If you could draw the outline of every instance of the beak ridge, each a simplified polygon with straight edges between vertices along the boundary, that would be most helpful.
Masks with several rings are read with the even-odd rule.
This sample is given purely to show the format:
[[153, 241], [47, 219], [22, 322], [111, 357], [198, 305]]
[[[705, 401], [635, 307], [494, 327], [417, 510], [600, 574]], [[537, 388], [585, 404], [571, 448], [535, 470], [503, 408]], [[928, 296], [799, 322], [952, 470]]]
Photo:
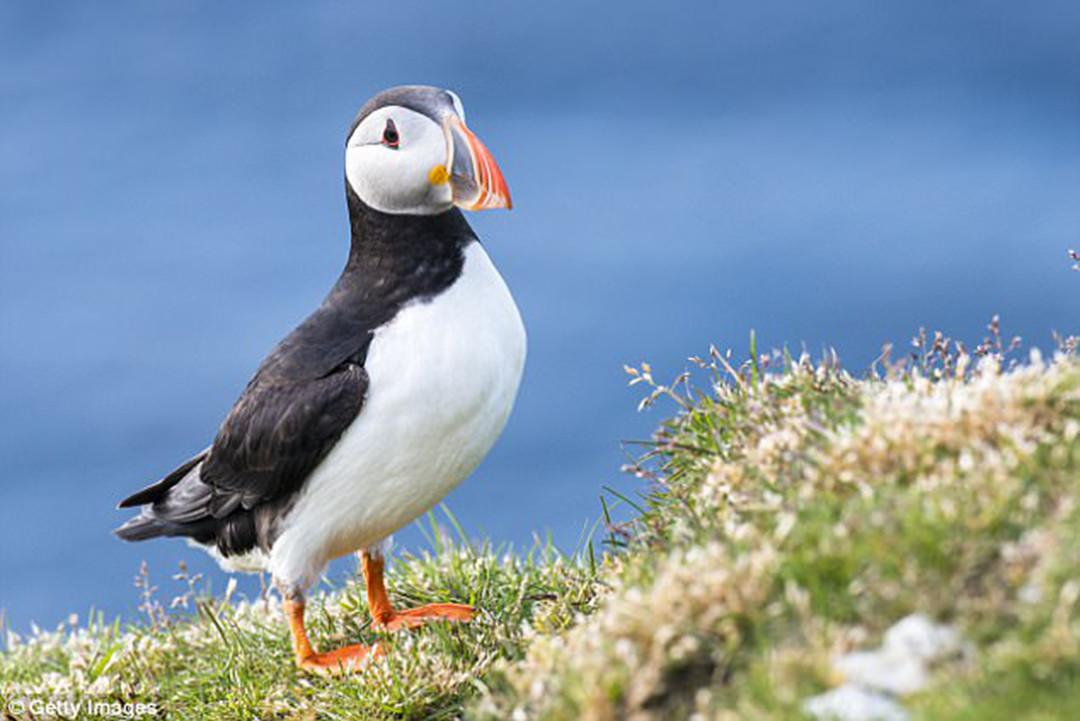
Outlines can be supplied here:
[[512, 203], [508, 186], [499, 168], [491, 154], [479, 139], [455, 116], [448, 116], [443, 123], [447, 140], [449, 179], [455, 205], [467, 210], [481, 210], [502, 208], [511, 209]]

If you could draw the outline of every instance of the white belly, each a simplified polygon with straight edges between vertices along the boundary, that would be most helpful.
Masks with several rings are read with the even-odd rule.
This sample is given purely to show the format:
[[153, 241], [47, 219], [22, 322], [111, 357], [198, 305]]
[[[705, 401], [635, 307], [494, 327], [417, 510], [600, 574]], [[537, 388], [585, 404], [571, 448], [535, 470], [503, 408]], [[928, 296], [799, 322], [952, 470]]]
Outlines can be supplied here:
[[513, 404], [523, 370], [526, 344], [524, 327], [510, 292], [479, 242], [466, 247], [463, 274], [452, 287], [429, 301], [411, 303], [375, 334], [364, 366], [370, 378], [368, 394], [359, 416], [309, 478], [271, 552], [269, 570], [281, 582], [302, 590], [314, 583], [330, 559], [374, 545], [430, 509], [475, 470], [504, 427]]

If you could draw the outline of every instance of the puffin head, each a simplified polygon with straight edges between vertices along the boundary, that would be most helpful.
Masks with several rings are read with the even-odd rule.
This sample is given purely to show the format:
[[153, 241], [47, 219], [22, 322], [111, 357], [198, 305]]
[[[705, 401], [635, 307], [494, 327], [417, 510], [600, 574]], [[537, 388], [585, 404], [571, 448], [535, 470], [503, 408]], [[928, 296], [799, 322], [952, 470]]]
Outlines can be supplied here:
[[466, 126], [464, 108], [458, 96], [451, 91], [428, 86], [413, 85], [388, 89], [375, 96], [362, 107], [353, 123], [346, 140], [346, 179], [353, 192], [369, 207], [388, 214], [432, 215], [445, 212], [455, 205], [468, 211], [512, 207], [509, 191], [502, 174], [488, 150]]

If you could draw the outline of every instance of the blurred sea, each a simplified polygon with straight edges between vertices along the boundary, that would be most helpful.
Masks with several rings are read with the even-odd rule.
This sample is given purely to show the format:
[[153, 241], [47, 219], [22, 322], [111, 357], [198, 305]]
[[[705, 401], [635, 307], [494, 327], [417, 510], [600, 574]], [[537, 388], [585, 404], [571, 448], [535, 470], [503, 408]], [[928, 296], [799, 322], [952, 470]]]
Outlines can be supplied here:
[[[109, 534], [125, 517], [114, 503], [203, 448], [262, 356], [319, 302], [343, 264], [348, 240], [342, 185], [343, 134], [360, 103], [385, 86], [417, 81], [454, 88], [465, 101], [471, 126], [495, 154], [512, 189], [516, 210], [470, 218], [518, 299], [530, 335], [530, 356], [515, 415], [495, 452], [447, 502], [469, 532], [522, 546], [544, 532], [569, 551], [599, 512], [599, 487], [635, 488], [618, 470], [627, 453], [619, 441], [647, 437], [661, 414], [639, 414], [621, 366], [649, 359], [660, 377], [673, 377], [711, 343], [745, 353], [752, 327], [764, 346], [835, 347], [849, 369], [863, 371], [888, 340], [901, 347], [923, 325], [976, 343], [993, 313], [1028, 346], [1053, 347], [1051, 332], [1080, 330], [1080, 275], [1070, 272], [1065, 250], [1080, 244], [1080, 5], [1068, 2], [766, 2], [469, 4], [223, 4], [204, 1], [179, 3], [7, 3], [0, 7], [0, 603], [15, 631], [95, 608], [131, 616], [138, 599], [131, 580], [144, 558], [166, 594], [180, 558], [224, 587], [210, 561], [178, 541], [125, 545]], [[424, 547], [413, 527], [396, 537], [400, 547]]]

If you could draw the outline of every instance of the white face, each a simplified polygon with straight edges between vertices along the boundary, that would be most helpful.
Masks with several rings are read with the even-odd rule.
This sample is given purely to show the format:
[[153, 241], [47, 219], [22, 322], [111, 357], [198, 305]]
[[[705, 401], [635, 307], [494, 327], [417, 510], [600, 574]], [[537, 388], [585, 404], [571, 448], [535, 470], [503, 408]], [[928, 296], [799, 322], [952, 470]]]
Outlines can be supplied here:
[[348, 140], [346, 148], [346, 174], [349, 184], [363, 202], [374, 209], [391, 214], [438, 214], [452, 207], [452, 191], [449, 182], [439, 182], [438, 170], [433, 178], [432, 170], [445, 167], [447, 160], [447, 141], [442, 127], [432, 119], [415, 111], [399, 106], [386, 106], [373, 112], [360, 123]]

